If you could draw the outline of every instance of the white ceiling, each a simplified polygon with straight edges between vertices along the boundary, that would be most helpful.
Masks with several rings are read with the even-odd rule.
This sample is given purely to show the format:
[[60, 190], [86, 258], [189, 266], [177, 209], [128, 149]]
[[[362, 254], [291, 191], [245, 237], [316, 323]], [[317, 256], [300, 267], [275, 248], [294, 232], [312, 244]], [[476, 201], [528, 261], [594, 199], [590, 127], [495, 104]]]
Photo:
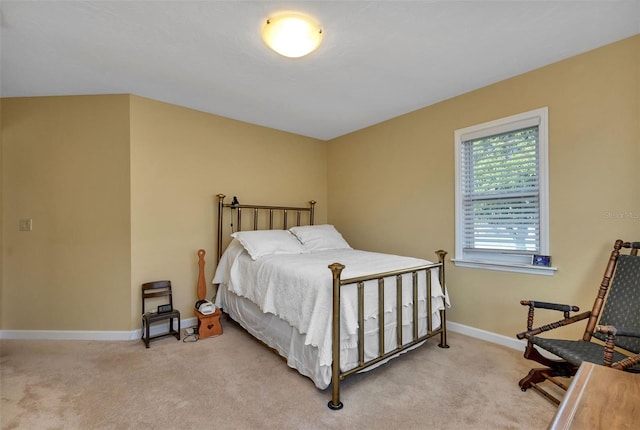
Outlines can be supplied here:
[[[115, 1], [21, 1], [1, 0], [0, 93], [3, 97], [130, 93], [252, 123], [327, 140], [627, 37], [640, 33], [640, 0], [530, 1], [507, 0], [431, 1]], [[258, 35], [263, 22], [272, 12], [294, 9], [314, 16], [323, 26], [324, 42], [316, 53], [300, 59], [286, 59], [267, 49]]]

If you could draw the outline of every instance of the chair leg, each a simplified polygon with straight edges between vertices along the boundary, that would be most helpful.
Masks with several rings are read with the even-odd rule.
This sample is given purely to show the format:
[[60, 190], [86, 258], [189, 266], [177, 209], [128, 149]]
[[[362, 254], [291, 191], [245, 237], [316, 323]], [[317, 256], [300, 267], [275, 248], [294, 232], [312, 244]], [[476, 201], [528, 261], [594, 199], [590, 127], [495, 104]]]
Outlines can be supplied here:
[[151, 324], [147, 323], [145, 325], [145, 339], [144, 337], [146, 348], [149, 348], [150, 336], [150, 325]]
[[173, 317], [169, 319], [170, 325], [169, 329], [169, 333], [174, 335], [173, 336], [178, 340], [180, 340], [180, 329], [181, 331], [180, 322], [180, 318], [175, 318], [177, 321], [177, 330], [178, 331], [174, 330], [174, 319]]
[[550, 375], [547, 373], [549, 369], [543, 368], [536, 368], [529, 371], [528, 375], [521, 379], [518, 384], [523, 392], [537, 384], [544, 382]]
[[522, 391], [526, 391], [529, 388], [533, 389], [538, 393], [557, 406], [560, 404], [560, 400], [538, 385], [546, 380], [552, 382], [562, 388], [566, 389], [563, 385], [556, 382], [550, 374], [551, 373], [550, 369], [542, 368], [535, 369], [531, 369], [527, 376], [519, 381], [519, 385]]
[[560, 400], [544, 389], [539, 384], [545, 381], [549, 381], [562, 389], [566, 391], [568, 387], [566, 385], [555, 379], [555, 377], [572, 377], [575, 373], [575, 368], [568, 363], [559, 363], [565, 365], [559, 365], [554, 368], [535, 368], [530, 370], [527, 376], [521, 379], [518, 384], [523, 392], [530, 388], [534, 389], [538, 393], [545, 397], [556, 405], [560, 405]]

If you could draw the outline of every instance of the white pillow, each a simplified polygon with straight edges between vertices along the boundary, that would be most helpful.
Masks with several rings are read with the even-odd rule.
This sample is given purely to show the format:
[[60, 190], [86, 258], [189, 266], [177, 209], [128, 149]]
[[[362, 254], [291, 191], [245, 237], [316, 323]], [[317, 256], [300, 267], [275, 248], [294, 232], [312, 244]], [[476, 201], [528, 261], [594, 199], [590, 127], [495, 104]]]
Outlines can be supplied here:
[[305, 250], [308, 251], [313, 251], [335, 249], [352, 249], [341, 234], [337, 231], [333, 225], [325, 224], [323, 225], [314, 225], [293, 227], [289, 229], [298, 239], [302, 243]]
[[256, 260], [261, 257], [273, 254], [298, 254], [306, 252], [299, 241], [287, 230], [257, 230], [253, 231], [242, 231], [231, 234], [231, 236], [239, 241], [247, 251], [252, 259]]

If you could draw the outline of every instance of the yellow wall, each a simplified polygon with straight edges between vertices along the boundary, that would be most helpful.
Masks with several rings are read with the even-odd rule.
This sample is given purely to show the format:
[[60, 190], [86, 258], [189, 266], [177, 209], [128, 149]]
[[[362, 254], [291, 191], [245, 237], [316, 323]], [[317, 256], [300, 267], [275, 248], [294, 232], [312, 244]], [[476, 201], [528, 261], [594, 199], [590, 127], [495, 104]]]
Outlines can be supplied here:
[[[215, 266], [215, 194], [224, 193], [252, 203], [278, 202], [284, 205], [303, 205], [312, 198], [318, 201], [317, 221], [326, 222], [326, 143], [129, 95], [99, 96], [12, 98], [2, 99], [3, 225], [2, 330], [132, 330], [140, 327], [140, 284], [150, 280], [171, 279], [175, 289], [175, 306], [189, 319], [196, 299], [197, 249], [207, 250], [207, 278], [211, 280]], [[17, 231], [20, 218], [33, 218], [33, 232]]]
[[355, 247], [433, 258], [433, 250], [440, 248], [454, 252], [454, 130], [545, 106], [549, 107], [550, 230], [552, 263], [559, 268], [553, 277], [510, 273], [448, 266], [448, 283], [453, 305], [448, 319], [459, 323], [512, 337], [516, 332], [525, 329], [525, 309], [518, 304], [522, 298], [572, 303], [590, 310], [614, 239], [640, 240], [640, 35], [631, 38], [428, 107], [331, 141], [329, 145], [329, 218]]
[[[193, 317], [198, 270], [197, 249], [206, 249], [206, 281], [213, 279], [216, 260], [217, 209], [215, 196], [220, 193], [227, 195], [227, 203], [235, 194], [243, 203], [304, 206], [311, 199], [318, 200], [317, 213], [319, 222], [326, 221], [327, 205], [326, 188], [326, 143], [320, 141], [199, 112], [139, 97], [131, 96], [131, 232], [132, 276], [131, 319], [137, 326], [140, 312], [139, 284], [150, 280], [170, 279], [176, 290], [175, 299], [184, 318]], [[207, 297], [213, 295], [208, 281]]]
[[[130, 283], [129, 158], [129, 128], [128, 95], [2, 99], [3, 243], [2, 329], [45, 330], [121, 330], [130, 328], [128, 303]], [[21, 218], [32, 218], [33, 231], [18, 231]]]

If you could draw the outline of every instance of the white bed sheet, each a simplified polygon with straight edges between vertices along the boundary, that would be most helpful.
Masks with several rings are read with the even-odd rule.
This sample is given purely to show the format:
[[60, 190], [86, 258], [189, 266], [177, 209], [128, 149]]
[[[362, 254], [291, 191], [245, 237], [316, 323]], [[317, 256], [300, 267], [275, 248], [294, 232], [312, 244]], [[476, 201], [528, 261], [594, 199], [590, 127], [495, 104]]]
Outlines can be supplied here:
[[[220, 285], [215, 303], [227, 312], [248, 331], [287, 358], [289, 366], [296, 368], [300, 373], [311, 378], [318, 388], [326, 388], [330, 382], [332, 354], [331, 343], [332, 279], [328, 264], [339, 262], [347, 266], [342, 274], [342, 279], [429, 264], [426, 260], [353, 250], [339, 250], [312, 252], [307, 254], [266, 256], [257, 261], [252, 260], [239, 242], [232, 242], [220, 261], [213, 282]], [[341, 295], [341, 370], [348, 370], [358, 365], [357, 342], [357, 299], [355, 286], [346, 286]], [[377, 286], [365, 286], [365, 360], [378, 357], [378, 311]], [[385, 279], [385, 352], [397, 348], [395, 303], [396, 298], [395, 277]], [[403, 343], [411, 342], [412, 338], [413, 295], [411, 278], [409, 274], [403, 280]], [[448, 298], [441, 289], [437, 270], [432, 270], [432, 331], [440, 327], [439, 310], [448, 305]], [[418, 331], [420, 336], [427, 334], [425, 288], [419, 289], [418, 312], [419, 318]], [[419, 283], [424, 285], [426, 276], [423, 271], [419, 277]], [[279, 272], [286, 267], [286, 276]], [[247, 300], [252, 304], [243, 303]]]

